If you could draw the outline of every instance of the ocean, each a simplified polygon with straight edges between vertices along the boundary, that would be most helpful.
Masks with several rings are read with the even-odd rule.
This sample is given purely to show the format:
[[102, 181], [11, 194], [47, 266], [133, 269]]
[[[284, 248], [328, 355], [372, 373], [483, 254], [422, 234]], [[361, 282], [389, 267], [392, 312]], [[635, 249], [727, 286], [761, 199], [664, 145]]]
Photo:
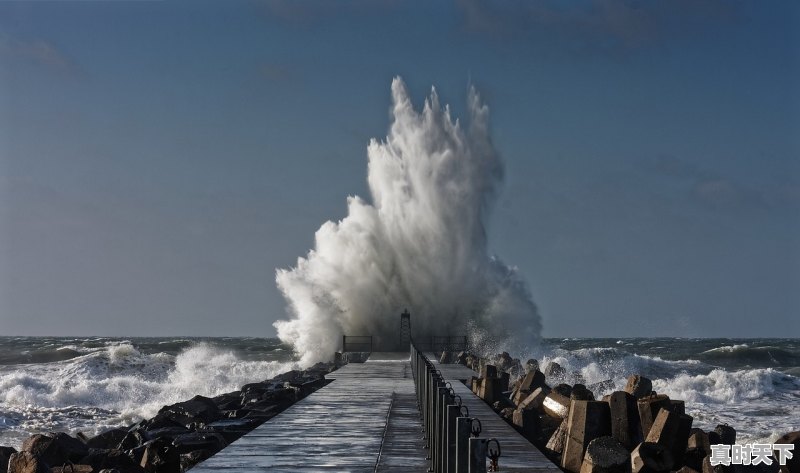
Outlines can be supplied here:
[[[19, 447], [23, 439], [34, 433], [53, 431], [82, 432], [92, 435], [110, 427], [124, 426], [154, 415], [161, 406], [185, 400], [199, 394], [210, 396], [239, 389], [243, 384], [266, 379], [299, 366], [290, 348], [271, 338], [208, 338], [0, 337], [0, 445]], [[738, 442], [771, 441], [787, 431], [800, 430], [800, 339], [713, 339], [639, 338], [635, 339], [545, 339], [541, 345], [523, 353], [510, 353], [524, 362], [533, 356], [543, 365], [555, 360], [570, 373], [580, 373], [586, 385], [612, 379], [615, 388], [595, 393], [596, 397], [623, 386], [629, 374], [639, 373], [652, 379], [655, 391], [686, 401], [686, 412], [694, 417], [694, 426], [709, 429], [724, 422], [738, 429]]]

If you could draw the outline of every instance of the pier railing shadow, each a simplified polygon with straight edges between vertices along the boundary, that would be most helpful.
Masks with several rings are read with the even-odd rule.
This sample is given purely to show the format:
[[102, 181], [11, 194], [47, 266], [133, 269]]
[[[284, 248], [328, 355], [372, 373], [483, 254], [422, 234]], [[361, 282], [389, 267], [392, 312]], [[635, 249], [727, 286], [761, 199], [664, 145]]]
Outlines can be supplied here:
[[416, 396], [422, 422], [425, 444], [428, 454], [426, 458], [430, 462], [428, 472], [437, 473], [485, 473], [487, 469], [487, 458], [491, 458], [494, 465], [500, 454], [500, 446], [496, 439], [479, 438], [481, 431], [481, 424], [479, 419], [470, 416], [468, 407], [463, 405], [461, 397], [455, 393], [451, 385], [415, 341], [412, 337], [410, 344], [412, 374], [414, 378]]

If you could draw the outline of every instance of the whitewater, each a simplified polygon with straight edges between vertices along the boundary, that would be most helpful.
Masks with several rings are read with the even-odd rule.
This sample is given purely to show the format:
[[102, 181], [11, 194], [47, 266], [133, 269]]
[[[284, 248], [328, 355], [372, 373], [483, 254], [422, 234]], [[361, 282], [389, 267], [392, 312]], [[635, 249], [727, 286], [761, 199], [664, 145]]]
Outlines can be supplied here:
[[[279, 373], [298, 367], [300, 359], [278, 339], [238, 338], [179, 339], [169, 338], [74, 338], [0, 337], [0, 445], [17, 446], [30, 434], [54, 431], [94, 434], [111, 427], [126, 426], [155, 414], [161, 406], [184, 400], [199, 394], [210, 396], [237, 390], [244, 384], [268, 379]], [[568, 382], [578, 373], [586, 385], [611, 379], [615, 387], [593, 393], [598, 396], [623, 387], [628, 374], [639, 373], [654, 379], [654, 389], [676, 399], [684, 399], [695, 426], [710, 430], [720, 422], [736, 427], [741, 441], [772, 441], [781, 433], [800, 429], [800, 342], [796, 339], [544, 339], [529, 350], [511, 354], [523, 360], [536, 357], [543, 365], [552, 360], [566, 367]]]

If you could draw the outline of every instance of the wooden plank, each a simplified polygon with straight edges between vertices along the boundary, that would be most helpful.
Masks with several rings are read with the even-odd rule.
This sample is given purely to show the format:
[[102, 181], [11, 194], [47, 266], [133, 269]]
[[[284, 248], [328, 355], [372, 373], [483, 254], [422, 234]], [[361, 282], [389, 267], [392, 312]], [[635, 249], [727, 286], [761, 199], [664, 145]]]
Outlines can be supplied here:
[[211, 458], [193, 468], [193, 473], [228, 472], [295, 472], [326, 471], [384, 473], [426, 471], [425, 454], [421, 440], [421, 424], [419, 419], [408, 357], [394, 355], [385, 361], [371, 360], [366, 363], [346, 365], [329, 376], [334, 381], [289, 408], [236, 441]]

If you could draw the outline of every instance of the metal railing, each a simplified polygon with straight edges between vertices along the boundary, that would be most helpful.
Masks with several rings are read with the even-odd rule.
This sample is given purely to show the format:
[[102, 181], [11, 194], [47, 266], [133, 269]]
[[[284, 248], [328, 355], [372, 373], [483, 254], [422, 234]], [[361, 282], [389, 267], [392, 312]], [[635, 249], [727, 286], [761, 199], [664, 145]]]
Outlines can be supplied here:
[[431, 336], [418, 339], [416, 339], [416, 344], [421, 351], [428, 352], [437, 352], [448, 351], [453, 352], [468, 351], [467, 336]]
[[429, 453], [426, 459], [430, 461], [428, 472], [439, 473], [487, 473], [486, 459], [490, 459], [490, 467], [488, 471], [498, 471], [497, 462], [500, 455], [500, 443], [495, 439], [480, 439], [481, 424], [478, 419], [470, 416], [468, 407], [463, 405], [461, 397], [455, 393], [450, 382], [446, 381], [440, 372], [418, 347], [412, 337], [411, 342], [411, 364], [417, 400], [422, 420], [425, 446]]
[[353, 336], [343, 335], [342, 340], [343, 345], [342, 352], [373, 352], [373, 336]]

